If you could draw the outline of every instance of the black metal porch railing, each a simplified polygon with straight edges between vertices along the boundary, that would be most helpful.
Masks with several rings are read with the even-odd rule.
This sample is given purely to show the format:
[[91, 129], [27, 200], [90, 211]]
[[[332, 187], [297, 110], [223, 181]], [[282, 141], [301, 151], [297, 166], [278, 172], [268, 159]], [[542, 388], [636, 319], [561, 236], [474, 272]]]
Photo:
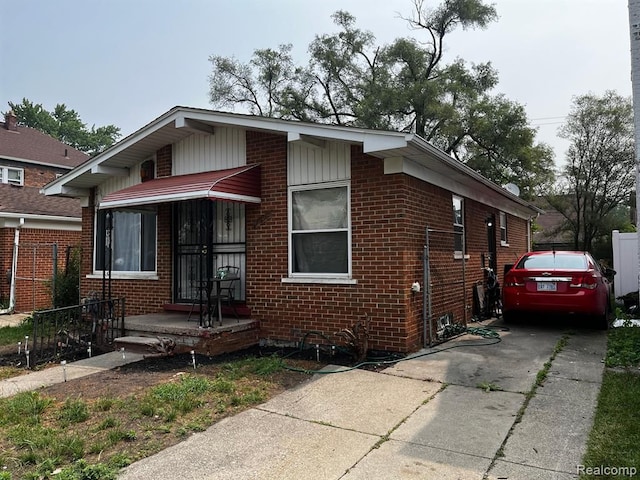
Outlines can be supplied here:
[[71, 360], [105, 352], [113, 349], [113, 339], [124, 335], [125, 299], [98, 300], [97, 298], [89, 298], [81, 305], [72, 306], [35, 312], [33, 316], [33, 335], [29, 345], [24, 346], [30, 350], [30, 364], [31, 368], [44, 363], [61, 360]]

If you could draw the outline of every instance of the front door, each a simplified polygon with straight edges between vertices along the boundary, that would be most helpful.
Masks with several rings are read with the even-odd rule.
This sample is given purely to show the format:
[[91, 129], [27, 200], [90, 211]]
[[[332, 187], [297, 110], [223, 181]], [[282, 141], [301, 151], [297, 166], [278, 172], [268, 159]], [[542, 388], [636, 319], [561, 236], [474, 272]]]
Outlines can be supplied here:
[[203, 199], [175, 203], [173, 208], [174, 270], [174, 303], [192, 303], [200, 298], [199, 286], [206, 278], [214, 276], [217, 269], [227, 265], [240, 267], [240, 288], [236, 295], [236, 300], [244, 301], [245, 250], [245, 225], [244, 204]]

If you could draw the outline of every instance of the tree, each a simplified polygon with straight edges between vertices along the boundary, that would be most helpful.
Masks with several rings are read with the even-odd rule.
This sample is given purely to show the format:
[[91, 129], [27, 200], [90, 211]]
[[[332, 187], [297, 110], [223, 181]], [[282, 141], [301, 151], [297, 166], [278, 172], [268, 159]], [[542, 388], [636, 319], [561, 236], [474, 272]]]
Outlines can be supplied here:
[[213, 72], [210, 78], [210, 102], [216, 108], [243, 107], [255, 114], [340, 125], [414, 132], [498, 183], [519, 183], [524, 198], [529, 198], [553, 181], [552, 152], [548, 146], [535, 143], [535, 131], [530, 127], [522, 106], [490, 93], [497, 83], [497, 73], [489, 63], [469, 65], [459, 58], [448, 64], [444, 63], [444, 39], [455, 29], [485, 28], [498, 17], [495, 8], [477, 0], [445, 0], [436, 9], [426, 9], [424, 0], [413, 0], [414, 14], [405, 21], [419, 33], [424, 33], [424, 39], [400, 38], [387, 45], [377, 45], [373, 33], [356, 28], [354, 16], [344, 11], [338, 11], [331, 16], [339, 29], [339, 33], [317, 35], [309, 46], [309, 60], [307, 66], [296, 66], [291, 56], [291, 45], [281, 45], [278, 50], [256, 50], [249, 64], [241, 64], [238, 59], [210, 56]]
[[635, 184], [635, 164], [632, 99], [623, 97], [612, 91], [607, 91], [602, 97], [590, 94], [575, 97], [566, 123], [560, 128], [559, 135], [571, 142], [567, 153], [566, 164], [563, 170], [557, 193], [548, 199], [551, 205], [564, 216], [566, 229], [571, 232], [575, 249], [591, 251], [596, 241], [610, 233], [611, 226], [619, 216], [620, 206], [628, 205], [629, 195]]
[[57, 104], [52, 112], [47, 111], [41, 104], [35, 104], [24, 97], [20, 104], [8, 102], [10, 108], [16, 115], [19, 124], [36, 129], [53, 137], [70, 146], [93, 156], [101, 152], [113, 144], [120, 136], [120, 129], [114, 125], [110, 125], [96, 128], [94, 124], [89, 131], [81, 120], [78, 113], [74, 110], [68, 110], [65, 104]]

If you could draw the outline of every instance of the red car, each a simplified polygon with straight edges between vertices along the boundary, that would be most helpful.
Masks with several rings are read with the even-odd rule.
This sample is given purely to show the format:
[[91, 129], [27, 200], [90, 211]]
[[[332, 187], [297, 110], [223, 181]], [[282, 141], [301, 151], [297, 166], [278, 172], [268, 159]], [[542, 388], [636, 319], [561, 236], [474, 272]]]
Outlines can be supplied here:
[[509, 271], [505, 273], [502, 294], [502, 306], [504, 319], [507, 323], [522, 313], [550, 313], [583, 315], [593, 317], [598, 328], [607, 328], [610, 309], [611, 284], [607, 276], [610, 272], [605, 272], [588, 252], [570, 251], [541, 251], [525, 253]]

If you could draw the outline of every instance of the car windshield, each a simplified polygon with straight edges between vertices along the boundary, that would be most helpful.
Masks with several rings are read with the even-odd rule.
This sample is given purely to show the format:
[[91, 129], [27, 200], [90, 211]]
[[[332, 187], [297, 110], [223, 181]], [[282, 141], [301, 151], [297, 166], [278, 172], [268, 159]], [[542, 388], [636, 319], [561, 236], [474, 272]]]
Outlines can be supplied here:
[[532, 269], [568, 269], [583, 270], [587, 269], [587, 264], [586, 257], [581, 254], [548, 254], [527, 256], [522, 260], [517, 268]]

